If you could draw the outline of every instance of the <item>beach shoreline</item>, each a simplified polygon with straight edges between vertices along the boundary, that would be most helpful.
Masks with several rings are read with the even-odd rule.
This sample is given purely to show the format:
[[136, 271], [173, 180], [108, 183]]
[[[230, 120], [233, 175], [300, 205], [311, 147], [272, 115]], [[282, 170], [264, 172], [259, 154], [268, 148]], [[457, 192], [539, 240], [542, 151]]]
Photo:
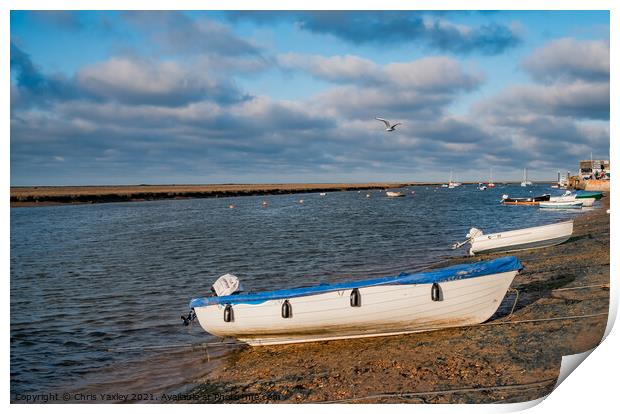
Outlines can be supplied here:
[[[395, 336], [289, 345], [241, 348], [233, 351], [223, 364], [197, 383], [187, 385], [190, 390], [178, 399], [187, 402], [214, 403], [275, 403], [353, 402], [372, 403], [502, 403], [527, 401], [543, 397], [552, 391], [558, 375], [562, 356], [584, 352], [598, 345], [606, 327], [609, 304], [610, 255], [609, 232], [609, 192], [597, 207], [575, 218], [574, 232], [570, 240], [558, 246], [512, 253], [523, 263], [524, 269], [514, 280], [511, 287], [517, 291], [509, 291], [499, 311], [485, 324]], [[438, 263], [434, 268], [495, 258], [503, 254], [487, 254], [474, 257], [461, 257]]]
[[[395, 189], [410, 186], [438, 186], [442, 184], [438, 182], [371, 182], [367, 183], [299, 183], [277, 184], [224, 184], [188, 185], [184, 184], [168, 185], [137, 185], [75, 186], [39, 186], [25, 187], [15, 186], [10, 188], [10, 207], [34, 207], [121, 202], [131, 202], [161, 200], [171, 199], [175, 200], [182, 199], [277, 195], [345, 191], [365, 191]], [[478, 183], [466, 182], [465, 186]]]

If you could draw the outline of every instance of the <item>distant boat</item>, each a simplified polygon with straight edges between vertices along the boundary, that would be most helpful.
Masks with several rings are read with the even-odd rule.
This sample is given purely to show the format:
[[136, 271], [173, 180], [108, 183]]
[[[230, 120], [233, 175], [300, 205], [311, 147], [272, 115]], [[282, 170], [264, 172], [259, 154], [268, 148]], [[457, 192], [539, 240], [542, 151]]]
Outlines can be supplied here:
[[528, 169], [524, 168], [524, 173], [523, 180], [520, 185], [522, 186], [520, 187], [525, 187], [529, 185], [532, 185], [532, 182], [527, 180], [527, 170]]
[[402, 273], [396, 276], [288, 289], [195, 298], [189, 305], [204, 330], [218, 337], [232, 337], [254, 346], [284, 344], [369, 337], [395, 335], [483, 323], [490, 318], [497, 310], [514, 278], [523, 267], [516, 257], [508, 256], [492, 260], [452, 266], [421, 273]]
[[322, 192], [318, 195], [322, 196], [326, 196], [326, 193], [324, 192]]
[[512, 198], [507, 195], [503, 195], [501, 203], [505, 204], [520, 205], [536, 205], [542, 201], [550, 201], [550, 194], [544, 194], [540, 196], [528, 197]]
[[463, 242], [454, 244], [451, 248], [455, 249], [469, 243], [471, 246], [468, 254], [473, 255], [482, 253], [511, 252], [529, 249], [546, 247], [562, 243], [569, 239], [573, 231], [573, 221], [568, 221], [548, 225], [540, 226], [489, 234], [484, 234], [480, 229], [472, 228], [466, 236], [468, 238]]
[[[455, 188], [462, 185], [463, 184], [459, 182], [455, 182], [453, 179], [453, 172], [451, 169], [450, 176], [450, 180], [447, 186], [447, 188]], [[441, 186], [444, 187], [444, 185]]]
[[491, 167], [490, 169], [489, 180], [487, 186], [489, 188], [494, 188], [495, 186], [494, 181], [493, 183], [492, 173], [493, 171]]
[[403, 192], [398, 192], [386, 191], [387, 198], [388, 197], [402, 197], [406, 194], [401, 193]]
[[487, 190], [487, 186], [486, 186], [481, 183], [479, 183], [478, 186], [478, 190], [482, 191]]
[[562, 209], [581, 209], [583, 205], [583, 202], [575, 200], [571, 200], [569, 201], [543, 201], [539, 203], [539, 208]]

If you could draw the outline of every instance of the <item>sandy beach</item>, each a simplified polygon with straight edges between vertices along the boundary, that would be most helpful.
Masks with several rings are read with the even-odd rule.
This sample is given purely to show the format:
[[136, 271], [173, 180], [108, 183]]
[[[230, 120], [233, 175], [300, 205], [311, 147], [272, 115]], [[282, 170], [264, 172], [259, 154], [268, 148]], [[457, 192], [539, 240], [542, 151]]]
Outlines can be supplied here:
[[[265, 347], [243, 347], [233, 352], [226, 362], [196, 384], [191, 392], [180, 397], [183, 401], [204, 402], [267, 402], [307, 403], [320, 402], [401, 403], [482, 403], [527, 401], [544, 396], [552, 390], [558, 376], [562, 355], [580, 353], [592, 348], [600, 342], [606, 326], [609, 303], [609, 265], [610, 261], [609, 226], [609, 193], [598, 207], [576, 218], [573, 237], [563, 245], [515, 253], [525, 268], [515, 279], [500, 309], [492, 319], [481, 325], [398, 336]], [[491, 254], [457, 259], [439, 264], [439, 266], [489, 259], [500, 256]]]

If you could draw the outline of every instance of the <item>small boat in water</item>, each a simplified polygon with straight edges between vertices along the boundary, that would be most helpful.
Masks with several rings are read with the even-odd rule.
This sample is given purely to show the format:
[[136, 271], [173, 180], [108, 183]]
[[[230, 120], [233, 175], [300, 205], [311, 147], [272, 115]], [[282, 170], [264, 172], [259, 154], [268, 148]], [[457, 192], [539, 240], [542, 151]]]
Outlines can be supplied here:
[[560, 209], [581, 209], [583, 205], [583, 202], [576, 200], [568, 200], [566, 201], [544, 201], [539, 203], [539, 208]]
[[401, 192], [397, 192], [387, 191], [386, 192], [387, 197], [403, 197], [405, 194]]
[[515, 198], [516, 197], [510, 197], [507, 195], [503, 195], [501, 203], [511, 205], [536, 205], [543, 201], [549, 201], [551, 196], [548, 194], [544, 194], [540, 196]]
[[476, 228], [472, 228], [466, 236], [466, 240], [462, 242], [454, 244], [453, 249], [459, 248], [468, 243], [471, 245], [469, 252], [472, 256], [479, 253], [510, 252], [529, 249], [546, 247], [563, 243], [571, 237], [573, 230], [573, 220], [553, 224], [508, 231], [490, 234], [485, 234], [480, 230]]
[[521, 187], [525, 187], [533, 185], [532, 184], [532, 182], [528, 180], [527, 175], [527, 170], [525, 167], [524, 171], [523, 180], [520, 184]]
[[190, 306], [203, 329], [217, 337], [232, 337], [255, 346], [394, 335], [452, 327], [478, 324], [487, 320], [496, 312], [515, 276], [523, 267], [516, 257], [507, 256], [492, 260], [453, 266], [421, 273], [407, 273], [382, 278], [253, 293], [237, 293], [193, 299]]
[[571, 193], [570, 191], [566, 191], [563, 195], [555, 197], [551, 197], [549, 201], [552, 202], [573, 202], [577, 201], [582, 203], [582, 207], [592, 207], [595, 201], [595, 198], [583, 198], [577, 199], [576, 195]]
[[596, 200], [600, 200], [603, 196], [602, 192], [591, 191], [579, 190], [575, 193], [577, 199], [579, 199], [592, 198]]

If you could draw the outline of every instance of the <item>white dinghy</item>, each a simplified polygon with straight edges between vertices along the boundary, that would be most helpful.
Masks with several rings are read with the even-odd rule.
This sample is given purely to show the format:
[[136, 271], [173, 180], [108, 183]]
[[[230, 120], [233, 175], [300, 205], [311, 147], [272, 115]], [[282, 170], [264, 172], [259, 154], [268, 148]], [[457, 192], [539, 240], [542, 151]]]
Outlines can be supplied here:
[[485, 234], [480, 230], [476, 228], [472, 228], [466, 236], [466, 240], [460, 243], [456, 243], [451, 247], [454, 249], [458, 248], [468, 243], [472, 244], [468, 254], [473, 255], [481, 253], [510, 252], [545, 247], [560, 244], [569, 239], [573, 231], [573, 220], [553, 224], [489, 234]]
[[539, 205], [540, 208], [553, 209], [582, 209], [583, 203], [579, 200], [573, 200], [571, 201], [554, 201], [540, 202]]
[[577, 199], [577, 196], [569, 191], [566, 191], [563, 195], [555, 197], [550, 197], [550, 202], [571, 202], [577, 201], [582, 203], [582, 207], [592, 207], [595, 201], [595, 198], [581, 198]]
[[387, 197], [402, 197], [406, 195], [401, 192], [397, 192], [387, 191], [386, 192]]
[[501, 303], [516, 274], [523, 268], [517, 258], [509, 256], [487, 261], [458, 265], [422, 273], [401, 275], [374, 279], [291, 289], [193, 299], [189, 304], [203, 329], [217, 337], [233, 337], [254, 346], [393, 335], [482, 323], [493, 315]]

